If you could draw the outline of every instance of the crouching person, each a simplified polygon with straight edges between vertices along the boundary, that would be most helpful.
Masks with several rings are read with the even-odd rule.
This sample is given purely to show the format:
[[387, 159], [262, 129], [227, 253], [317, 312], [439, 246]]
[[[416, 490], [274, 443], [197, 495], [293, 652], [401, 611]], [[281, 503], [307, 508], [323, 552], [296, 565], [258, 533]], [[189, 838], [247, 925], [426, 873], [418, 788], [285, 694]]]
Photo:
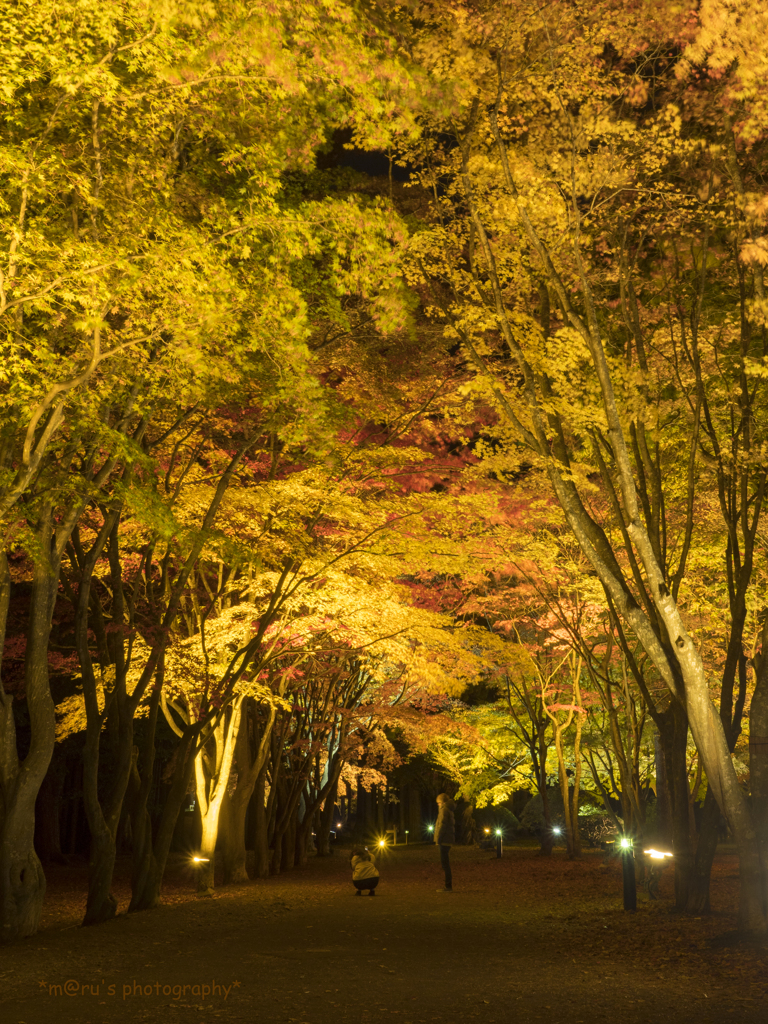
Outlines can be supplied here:
[[353, 884], [356, 889], [356, 896], [360, 896], [364, 890], [368, 890], [368, 896], [374, 896], [379, 880], [379, 874], [373, 857], [368, 851], [362, 848], [354, 848], [351, 854], [351, 865], [353, 873]]

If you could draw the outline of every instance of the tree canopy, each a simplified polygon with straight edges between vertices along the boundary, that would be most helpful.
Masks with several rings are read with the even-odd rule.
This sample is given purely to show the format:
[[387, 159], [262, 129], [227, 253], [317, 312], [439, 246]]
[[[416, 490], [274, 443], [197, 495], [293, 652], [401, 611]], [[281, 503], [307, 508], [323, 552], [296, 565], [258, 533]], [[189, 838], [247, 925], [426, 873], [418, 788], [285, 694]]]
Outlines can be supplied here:
[[[218, 841], [229, 881], [244, 878], [246, 819], [261, 873], [289, 868], [327, 828], [341, 786], [366, 774], [378, 788], [415, 752], [431, 760], [472, 807], [537, 793], [543, 853], [561, 813], [571, 857], [581, 852], [580, 809], [585, 803], [639, 838], [659, 815], [674, 847], [678, 908], [703, 910], [721, 811], [740, 849], [742, 929], [761, 934], [768, 926], [768, 699], [765, 529], [767, 332], [765, 12], [746, 0], [704, 0], [694, 11], [671, 3], [536, 4], [528, 0], [121, 2], [14, 3], [1, 63], [0, 496], [4, 542], [0, 559], [0, 905], [7, 939], [35, 932], [46, 883], [33, 842], [35, 801], [59, 741], [83, 744], [83, 801], [92, 841], [87, 924], [115, 914], [111, 883], [118, 840], [129, 825], [134, 863], [132, 910], [155, 905], [184, 796], [194, 790], [202, 821], [202, 890], [210, 890]], [[147, 812], [159, 770], [167, 783], [163, 808]], [[704, 825], [692, 827], [694, 803], [704, 800]]]

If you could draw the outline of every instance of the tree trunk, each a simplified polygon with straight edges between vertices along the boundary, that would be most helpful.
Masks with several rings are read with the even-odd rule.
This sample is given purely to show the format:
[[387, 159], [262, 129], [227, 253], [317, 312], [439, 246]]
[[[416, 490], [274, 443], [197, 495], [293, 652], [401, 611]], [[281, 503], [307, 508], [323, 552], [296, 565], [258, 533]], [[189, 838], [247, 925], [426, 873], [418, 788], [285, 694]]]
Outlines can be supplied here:
[[268, 878], [270, 870], [270, 855], [268, 837], [268, 826], [265, 803], [266, 774], [267, 770], [265, 763], [258, 777], [251, 802], [251, 811], [253, 816], [254, 864], [254, 873], [256, 878]]
[[661, 735], [658, 729], [654, 732], [655, 764], [656, 772], [656, 807], [658, 836], [659, 840], [672, 845], [671, 802], [669, 783], [666, 771], [666, 765]]
[[[12, 697], [0, 688], [0, 941], [6, 942], [34, 934], [38, 929], [45, 890], [45, 876], [34, 846], [35, 805], [38, 793], [51, 761], [55, 738], [54, 706], [50, 693], [47, 656], [52, 617], [59, 577], [59, 562], [43, 557], [34, 570], [25, 661], [25, 692], [31, 732], [29, 751], [21, 764], [18, 759]], [[0, 626], [4, 635], [10, 596], [10, 579], [4, 551], [0, 563]], [[50, 515], [44, 517], [39, 530], [44, 552], [50, 552]]]
[[[142, 811], [146, 817], [146, 828], [143, 849], [138, 855], [139, 859], [135, 863], [132, 884], [132, 897], [128, 912], [150, 909], [158, 905], [166, 863], [178, 817], [185, 797], [190, 787], [194, 770], [194, 751], [198, 727], [191, 727], [184, 735], [177, 750], [175, 770], [170, 790], [167, 795], [155, 841], [152, 846], [151, 824], [145, 807]], [[150, 844], [147, 850], [145, 844]]]
[[[233, 793], [225, 795], [222, 807], [222, 822], [221, 835], [224, 866], [224, 883], [248, 882], [246, 864], [246, 842], [245, 831], [248, 808], [258, 780], [265, 768], [271, 744], [272, 729], [275, 719], [275, 710], [271, 709], [259, 732], [255, 724], [255, 707], [252, 700], [243, 701], [240, 726], [235, 746], [235, 757], [238, 769], [237, 782]], [[252, 751], [251, 726], [258, 736], [258, 742]], [[262, 802], [264, 790], [262, 777]]]
[[376, 803], [376, 820], [377, 830], [380, 836], [383, 836], [385, 831], [385, 820], [386, 802], [384, 793], [381, 786], [374, 787], [374, 796]]
[[238, 785], [232, 794], [225, 794], [222, 804], [220, 819], [220, 829], [223, 860], [223, 880], [225, 884], [235, 884], [249, 881], [246, 866], [245, 825], [251, 793], [247, 793], [240, 787], [238, 777]]
[[281, 868], [282, 872], [293, 869], [296, 865], [296, 838], [298, 827], [298, 821], [297, 808], [294, 807], [284, 832], [282, 847]]
[[132, 893], [129, 912], [135, 908], [136, 894], [142, 890], [151, 870], [152, 851], [152, 826], [147, 806], [154, 773], [156, 730], [164, 666], [161, 662], [150, 700], [150, 710], [141, 753], [134, 748], [131, 770], [131, 791], [128, 809], [130, 817], [132, 833]]
[[308, 814], [303, 822], [297, 823], [296, 830], [295, 855], [295, 866], [303, 866], [307, 864], [312, 838], [312, 832], [314, 815]]
[[[768, 806], [768, 616], [763, 623], [761, 652], [754, 658], [755, 687], [750, 706], [750, 729], [749, 744], [750, 766], [750, 781], [752, 808], [760, 849], [764, 875], [763, 880], [764, 888], [768, 890]], [[763, 899], [768, 903], [768, 891]]]
[[553, 851], [554, 839], [552, 828], [551, 811], [546, 780], [546, 764], [547, 748], [541, 728], [539, 734], [539, 746], [538, 755], [539, 771], [537, 775], [537, 784], [542, 802], [542, 813], [544, 824], [540, 839], [539, 856], [551, 856]]
[[[214, 887], [214, 865], [221, 807], [229, 782], [234, 752], [238, 737], [241, 719], [242, 697], [235, 697], [228, 709], [224, 710], [211, 730], [206, 743], [202, 744], [195, 757], [196, 800], [201, 812], [202, 828], [198, 877], [198, 893], [209, 894]], [[205, 767], [209, 762], [210, 770]]]
[[54, 748], [52, 761], [38, 794], [35, 813], [35, 834], [34, 845], [42, 863], [52, 863], [67, 864], [68, 860], [62, 852], [60, 823], [63, 793], [66, 773], [62, 757], [57, 755], [58, 748]]
[[202, 816], [202, 833], [197, 871], [197, 892], [201, 895], [208, 895], [213, 893], [215, 868], [215, 851], [218, 832], [219, 806], [209, 808], [208, 813]]
[[330, 838], [330, 832], [334, 825], [333, 815], [338, 791], [338, 778], [326, 797], [324, 805], [320, 813], [319, 818], [318, 833], [316, 839], [317, 856], [321, 857], [330, 855], [331, 851]]
[[711, 870], [716, 850], [721, 812], [712, 792], [708, 790], [705, 798], [695, 857], [689, 881], [688, 892], [687, 911], [697, 915], [708, 913], [710, 909], [709, 897]]
[[84, 775], [84, 804], [91, 835], [87, 905], [83, 925], [99, 924], [114, 917], [117, 909], [117, 901], [111, 891], [117, 847], [117, 834], [123, 801], [130, 777], [133, 760], [133, 715], [120, 714], [115, 747], [110, 752], [114, 768], [108, 797], [103, 806], [98, 793], [100, 730], [99, 721], [89, 722], [83, 755]]
[[688, 815], [687, 745], [688, 735], [687, 720], [684, 709], [674, 700], [669, 708], [660, 719], [660, 737], [670, 814], [670, 824], [675, 873], [675, 905], [678, 910], [685, 911], [688, 905], [690, 879], [693, 866]]

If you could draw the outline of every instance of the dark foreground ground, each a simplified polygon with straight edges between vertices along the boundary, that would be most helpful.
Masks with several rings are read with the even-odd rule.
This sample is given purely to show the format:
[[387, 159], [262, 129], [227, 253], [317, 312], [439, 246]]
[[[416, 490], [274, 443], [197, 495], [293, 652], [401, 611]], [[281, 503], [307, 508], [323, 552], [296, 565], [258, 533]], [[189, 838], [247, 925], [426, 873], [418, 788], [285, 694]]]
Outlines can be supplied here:
[[438, 892], [441, 877], [435, 847], [409, 846], [388, 851], [380, 860], [382, 878], [376, 898], [354, 898], [344, 851], [277, 878], [219, 891], [212, 899], [191, 896], [192, 877], [178, 874], [162, 908], [85, 930], [75, 925], [82, 908], [82, 868], [51, 876], [44, 931], [0, 952], [0, 1021], [4, 1024], [97, 1024], [130, 1021], [211, 1024], [218, 1021], [299, 1024], [431, 1024], [435, 1022], [547, 1022], [553, 1024], [652, 1022], [678, 1024], [731, 1021], [768, 1023], [768, 949], [729, 944], [736, 887], [736, 861], [731, 855], [718, 856], [713, 887], [714, 915], [701, 919], [682, 919], [670, 913], [671, 871], [666, 872], [657, 904], [641, 893], [636, 916], [621, 911], [619, 867], [593, 852], [577, 863], [568, 863], [560, 851], [548, 862], [529, 849], [508, 849], [501, 860], [475, 849], [454, 849], [454, 894]]

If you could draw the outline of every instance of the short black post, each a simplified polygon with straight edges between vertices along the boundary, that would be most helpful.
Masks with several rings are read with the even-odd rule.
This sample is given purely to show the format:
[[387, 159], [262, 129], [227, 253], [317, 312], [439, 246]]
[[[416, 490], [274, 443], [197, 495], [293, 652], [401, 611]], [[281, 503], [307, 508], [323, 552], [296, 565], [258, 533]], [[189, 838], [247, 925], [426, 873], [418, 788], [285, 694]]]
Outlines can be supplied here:
[[637, 907], [637, 899], [635, 869], [633, 851], [631, 841], [625, 838], [621, 840], [621, 850], [623, 874], [623, 898], [625, 911], [636, 911]]
[[502, 834], [500, 830], [497, 830], [496, 835], [496, 854], [497, 858], [502, 858]]

